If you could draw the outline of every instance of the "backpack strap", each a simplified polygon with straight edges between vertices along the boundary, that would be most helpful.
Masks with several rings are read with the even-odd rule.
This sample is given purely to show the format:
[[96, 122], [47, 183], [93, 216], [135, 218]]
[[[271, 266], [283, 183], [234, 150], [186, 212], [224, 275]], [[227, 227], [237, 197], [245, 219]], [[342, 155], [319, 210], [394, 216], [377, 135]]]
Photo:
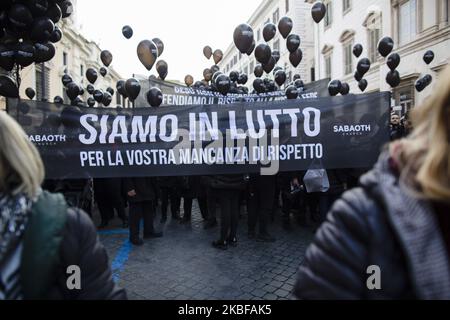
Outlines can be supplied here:
[[32, 300], [45, 299], [46, 295], [51, 287], [60, 257], [59, 251], [63, 237], [63, 233], [67, 218], [67, 213], [68, 207], [64, 198], [61, 194], [52, 194], [44, 191], [32, 208], [30, 217], [24, 237], [24, 247], [21, 260], [21, 279], [24, 298], [28, 300]]

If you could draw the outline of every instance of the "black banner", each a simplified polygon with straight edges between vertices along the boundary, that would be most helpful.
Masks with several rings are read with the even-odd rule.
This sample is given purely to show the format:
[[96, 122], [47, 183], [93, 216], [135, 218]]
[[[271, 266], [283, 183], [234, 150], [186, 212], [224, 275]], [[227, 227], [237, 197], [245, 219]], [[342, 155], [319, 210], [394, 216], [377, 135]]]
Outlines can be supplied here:
[[388, 127], [390, 98], [390, 93], [373, 93], [373, 94], [305, 100], [291, 100], [262, 103], [240, 103], [224, 106], [199, 105], [182, 107], [121, 109], [83, 108], [30, 101], [9, 100], [9, 112], [22, 125], [32, 142], [36, 144], [44, 160], [48, 178], [65, 178], [202, 175], [253, 173], [273, 174], [284, 171], [294, 171], [321, 168], [329, 169], [370, 167], [376, 161], [382, 147], [389, 139]]
[[[287, 99], [284, 91], [278, 91], [260, 94], [229, 94], [225, 96], [217, 92], [211, 92], [181, 85], [176, 84], [151, 78], [148, 80], [140, 80], [141, 92], [135, 103], [138, 106], [144, 106], [148, 105], [145, 95], [151, 87], [156, 87], [160, 88], [163, 94], [163, 101], [162, 106], [177, 106], [200, 105], [216, 105], [231, 104], [241, 102], [251, 103], [254, 102], [262, 102], [283, 101]], [[314, 99], [322, 97], [329, 97], [328, 88], [329, 79], [324, 79], [318, 81], [306, 84], [303, 89], [299, 89], [299, 100], [308, 99]]]

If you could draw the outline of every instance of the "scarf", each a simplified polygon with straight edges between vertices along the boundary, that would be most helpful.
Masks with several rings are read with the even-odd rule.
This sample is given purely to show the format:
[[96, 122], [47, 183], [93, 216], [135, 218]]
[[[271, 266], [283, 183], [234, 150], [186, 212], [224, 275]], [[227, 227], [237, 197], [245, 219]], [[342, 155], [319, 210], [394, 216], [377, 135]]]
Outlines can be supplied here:
[[14, 195], [7, 195], [0, 193], [0, 265], [7, 258], [8, 254], [18, 246], [25, 232], [31, 208], [32, 201], [23, 194]]

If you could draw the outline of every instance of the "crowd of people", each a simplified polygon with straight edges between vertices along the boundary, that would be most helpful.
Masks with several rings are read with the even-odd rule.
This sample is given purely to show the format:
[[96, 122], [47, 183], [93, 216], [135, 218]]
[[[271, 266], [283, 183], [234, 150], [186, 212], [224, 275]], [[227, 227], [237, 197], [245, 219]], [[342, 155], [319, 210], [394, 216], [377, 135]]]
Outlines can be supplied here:
[[[167, 221], [169, 205], [172, 218], [189, 223], [192, 213], [192, 201], [197, 197], [206, 228], [217, 226], [216, 205], [220, 206], [220, 237], [212, 245], [220, 250], [237, 245], [240, 204], [246, 202], [248, 215], [248, 236], [266, 242], [275, 241], [267, 228], [279, 198], [283, 199], [282, 208], [284, 225], [288, 227], [291, 213], [296, 212], [300, 223], [308, 216], [313, 217], [321, 224], [301, 266], [295, 294], [302, 299], [450, 299], [450, 68], [441, 76], [441, 85], [425, 105], [416, 108], [403, 122], [394, 113], [391, 118], [392, 141], [382, 153], [375, 167], [359, 179], [361, 172], [354, 170], [320, 170], [268, 176], [237, 175], [183, 178], [139, 178], [95, 181], [96, 199], [103, 220], [100, 227], [105, 227], [116, 211], [130, 231], [130, 241], [141, 246], [140, 219], [144, 220], [144, 238], [161, 237], [154, 226], [155, 209], [160, 201], [162, 206], [162, 222]], [[36, 148], [28, 139], [22, 128], [4, 112], [0, 112], [0, 299], [126, 299], [126, 293], [113, 282], [106, 251], [98, 239], [95, 227], [87, 215], [80, 210], [69, 207], [64, 197], [41, 190], [45, 174], [42, 161]], [[67, 266], [79, 266], [83, 273], [80, 290], [72, 291], [67, 288]], [[376, 266], [382, 273], [382, 280], [377, 291], [368, 286], [367, 271]], [[180, 198], [184, 199], [184, 216], [180, 217]], [[125, 212], [125, 205], [129, 205], [129, 219]], [[411, 125], [415, 128], [404, 138]]]

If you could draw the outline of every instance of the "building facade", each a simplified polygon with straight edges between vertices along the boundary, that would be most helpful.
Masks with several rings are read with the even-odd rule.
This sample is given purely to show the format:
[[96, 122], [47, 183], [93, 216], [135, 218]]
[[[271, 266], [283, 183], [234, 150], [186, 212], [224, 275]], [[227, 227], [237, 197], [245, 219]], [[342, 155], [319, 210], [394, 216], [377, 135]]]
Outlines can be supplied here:
[[[312, 20], [308, 18], [310, 14], [311, 5], [302, 1], [290, 0], [263, 0], [262, 2], [247, 22], [253, 28], [256, 45], [264, 42], [263, 33], [264, 26], [268, 23], [274, 23], [278, 28], [278, 22], [282, 17], [287, 16], [291, 18], [294, 25], [292, 33], [299, 35], [301, 39], [301, 43], [300, 47], [303, 52], [303, 59], [300, 65], [296, 69], [292, 66], [289, 60], [289, 52], [286, 47], [286, 41], [278, 31], [276, 35], [268, 44], [274, 50], [279, 50], [281, 58], [276, 65], [285, 69], [288, 78], [286, 82], [290, 82], [295, 74], [300, 74], [305, 83], [315, 80], [314, 61], [314, 40], [312, 31], [313, 25]], [[240, 53], [232, 42], [225, 53], [222, 60], [219, 64], [221, 71], [228, 74], [232, 71], [237, 71], [248, 75], [249, 80], [247, 84], [250, 88], [255, 78], [254, 73], [254, 68], [258, 63], [253, 54], [249, 56]], [[268, 77], [273, 77], [271, 73]]]
[[[30, 87], [34, 89], [36, 93], [35, 100], [42, 101], [53, 101], [55, 96], [59, 96], [63, 97], [66, 103], [70, 103], [62, 83], [61, 78], [65, 73], [69, 74], [76, 83], [82, 85], [84, 89], [89, 83], [85, 76], [87, 68], [93, 68], [98, 71], [103, 66], [100, 57], [101, 50], [97, 43], [87, 40], [79, 31], [76, 16], [76, 1], [72, 1], [75, 8], [74, 13], [67, 19], [62, 20], [57, 24], [63, 33], [63, 39], [55, 45], [56, 51], [55, 57], [51, 61], [40, 64], [34, 64], [22, 70], [21, 77], [20, 96], [26, 99], [25, 90]], [[104, 90], [110, 86], [115, 90], [117, 81], [120, 80], [120, 76], [113, 68], [109, 67], [108, 73], [104, 78], [99, 74], [98, 78], [95, 84], [96, 89]], [[116, 93], [113, 98], [113, 102], [110, 106], [123, 105], [128, 106], [128, 101], [124, 101], [120, 95]], [[5, 108], [5, 99], [1, 97], [0, 104], [0, 108]], [[86, 90], [82, 98], [85, 101], [89, 96]]]
[[[398, 68], [401, 78], [401, 84], [392, 91], [393, 105], [404, 113], [414, 106], [419, 104], [430, 95], [437, 82], [440, 72], [450, 63], [450, 32], [449, 17], [450, 13], [449, 0], [369, 0], [365, 1], [349, 0], [326, 0], [322, 2], [327, 6], [327, 14], [320, 24], [314, 26], [315, 44], [316, 78], [321, 79], [328, 78], [341, 80], [349, 83], [352, 93], [360, 93], [354, 74], [359, 59], [365, 57], [369, 58], [372, 64], [370, 71], [364, 77], [368, 82], [368, 86], [365, 92], [387, 91], [391, 90], [385, 79], [389, 70], [386, 64], [386, 59], [379, 55], [377, 48], [379, 40], [386, 36], [390, 36], [395, 42], [394, 52], [398, 53], [402, 59]], [[420, 93], [415, 90], [414, 85], [417, 79], [426, 74], [430, 74], [433, 78], [432, 84]], [[435, 60], [428, 66], [422, 60], [424, 54], [427, 50], [432, 50], [435, 54]], [[359, 42], [365, 49], [360, 58], [356, 58], [352, 52], [352, 47]], [[315, 1], [305, 0], [311, 4]]]

